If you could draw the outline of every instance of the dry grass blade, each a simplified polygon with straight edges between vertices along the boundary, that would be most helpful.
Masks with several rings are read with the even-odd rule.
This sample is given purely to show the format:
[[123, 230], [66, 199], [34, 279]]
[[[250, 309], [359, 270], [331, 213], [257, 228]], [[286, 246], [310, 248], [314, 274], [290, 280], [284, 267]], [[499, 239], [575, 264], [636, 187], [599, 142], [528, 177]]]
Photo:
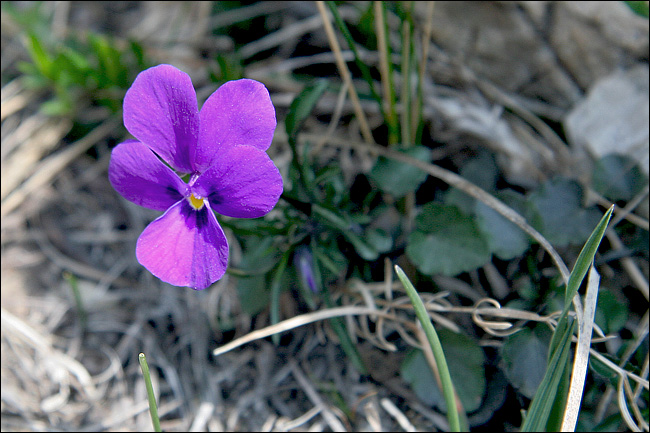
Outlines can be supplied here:
[[578, 328], [578, 341], [575, 350], [573, 368], [567, 403], [561, 429], [561, 431], [574, 431], [577, 422], [581, 404], [589, 357], [590, 348], [592, 336], [600, 278], [592, 263], [588, 277], [587, 290], [585, 298], [583, 319]]
[[268, 337], [277, 333], [287, 331], [308, 324], [331, 318], [353, 315], [366, 315], [373, 314], [394, 317], [383, 312], [371, 308], [351, 306], [352, 307], [342, 307], [323, 310], [296, 316], [273, 325], [249, 333], [214, 350], [213, 353], [216, 356], [223, 354], [243, 345], [256, 340]]
[[381, 78], [382, 96], [382, 105], [385, 107], [388, 117], [387, 121], [390, 125], [393, 121], [392, 116], [394, 113], [391, 106], [391, 84], [393, 79], [390, 75], [388, 62], [389, 60], [387, 43], [386, 39], [385, 24], [384, 19], [383, 6], [380, 1], [374, 1], [373, 6], [375, 21], [375, 29], [377, 33], [377, 41], [379, 57], [379, 66]]
[[291, 420], [280, 420], [275, 423], [277, 431], [291, 431], [303, 425], [319, 414], [321, 411], [321, 407], [314, 407], [306, 412], [298, 418]]
[[359, 122], [363, 139], [372, 144], [374, 140], [364, 112], [362, 108], [355, 88], [353, 84], [350, 72], [342, 56], [340, 47], [330, 20], [330, 17], [322, 1], [317, 1], [316, 3], [320, 14], [322, 18], [324, 27], [331, 47], [335, 55], [337, 66], [345, 84], [348, 86], [350, 97], [354, 107], [355, 113]]
[[52, 150], [71, 129], [72, 123], [68, 120], [52, 119], [40, 114], [35, 114], [26, 119], [14, 130], [2, 139], [2, 182], [0, 195], [3, 199], [12, 191], [26, 178], [33, 173], [34, 168], [44, 156]]
[[328, 425], [334, 431], [341, 432], [348, 431], [334, 414], [331, 409], [327, 406], [311, 383], [294, 360], [290, 364], [292, 373], [308, 397], [315, 406], [315, 407], [319, 409]]
[[381, 405], [400, 425], [405, 431], [409, 432], [413, 432], [417, 431], [406, 415], [399, 410], [389, 399], [383, 398], [381, 401]]
[[8, 195], [2, 202], [0, 209], [0, 216], [4, 217], [18, 207], [29, 195], [49, 182], [69, 164], [114, 130], [120, 123], [120, 118], [116, 117], [101, 124], [81, 139], [70, 145], [65, 149], [45, 159], [38, 167], [35, 173], [21, 185]]
[[92, 400], [97, 398], [98, 392], [95, 387], [92, 378], [84, 366], [71, 357], [53, 347], [52, 342], [26, 323], [2, 307], [1, 312], [2, 329], [5, 336], [15, 338], [30, 347], [37, 354], [33, 358], [40, 359], [46, 359], [57, 372], [54, 376], [61, 379], [61, 372], [64, 376], [67, 374], [74, 376], [77, 380], [80, 386], [80, 390], [85, 393], [88, 399]]

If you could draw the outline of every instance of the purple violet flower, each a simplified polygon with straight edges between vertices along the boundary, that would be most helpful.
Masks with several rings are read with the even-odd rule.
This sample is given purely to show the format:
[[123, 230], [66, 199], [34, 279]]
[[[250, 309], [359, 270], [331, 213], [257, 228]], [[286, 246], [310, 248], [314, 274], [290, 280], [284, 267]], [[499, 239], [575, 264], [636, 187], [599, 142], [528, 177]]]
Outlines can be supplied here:
[[[141, 72], [124, 97], [123, 118], [126, 129], [136, 138], [121, 143], [113, 149], [109, 166], [109, 179], [113, 187], [126, 199], [143, 207], [166, 212], [145, 228], [136, 243], [136, 256], [140, 264], [161, 280], [176, 286], [185, 286], [200, 290], [205, 289], [223, 276], [227, 268], [229, 249], [227, 241], [213, 211], [229, 217], [256, 218], [267, 214], [276, 204], [283, 190], [282, 176], [266, 152], [271, 143], [276, 125], [275, 111], [267, 89], [262, 83], [248, 79], [227, 82], [214, 92], [199, 111], [196, 94], [189, 76], [171, 65], [160, 65]], [[187, 184], [180, 178], [189, 175]]]

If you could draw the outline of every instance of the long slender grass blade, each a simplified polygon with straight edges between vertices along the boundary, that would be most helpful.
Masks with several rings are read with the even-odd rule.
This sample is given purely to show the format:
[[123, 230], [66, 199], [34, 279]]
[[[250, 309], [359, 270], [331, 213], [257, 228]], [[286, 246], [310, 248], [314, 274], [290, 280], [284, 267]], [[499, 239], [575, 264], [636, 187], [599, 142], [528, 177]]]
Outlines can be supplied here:
[[442, 390], [447, 408], [447, 417], [451, 431], [460, 431], [460, 420], [456, 403], [454, 389], [445, 356], [438, 336], [428, 315], [425, 307], [417, 291], [401, 268], [395, 264], [395, 270], [406, 291], [413, 306], [416, 316], [420, 322], [431, 347], [437, 364], [442, 385]]

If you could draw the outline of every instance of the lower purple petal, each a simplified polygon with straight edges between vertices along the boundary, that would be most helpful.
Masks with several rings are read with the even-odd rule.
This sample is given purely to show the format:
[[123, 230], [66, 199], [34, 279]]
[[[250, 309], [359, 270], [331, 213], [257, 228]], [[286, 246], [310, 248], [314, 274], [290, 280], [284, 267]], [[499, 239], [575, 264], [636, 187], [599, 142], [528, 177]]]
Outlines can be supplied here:
[[184, 286], [199, 290], [203, 290], [222, 277], [226, 271], [228, 260], [228, 242], [208, 203], [198, 211], [192, 208], [185, 198], [171, 207], [160, 217], [148, 225], [139, 237], [136, 247], [136, 256], [140, 264], [161, 280], [175, 286]]

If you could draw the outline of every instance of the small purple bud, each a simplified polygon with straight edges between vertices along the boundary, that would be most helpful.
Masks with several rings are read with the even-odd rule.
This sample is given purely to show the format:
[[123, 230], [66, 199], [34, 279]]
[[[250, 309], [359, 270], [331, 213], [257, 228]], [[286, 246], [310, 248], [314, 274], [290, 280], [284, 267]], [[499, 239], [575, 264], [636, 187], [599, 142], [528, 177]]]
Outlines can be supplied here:
[[301, 282], [304, 285], [310, 289], [313, 294], [318, 292], [314, 275], [313, 262], [313, 257], [309, 248], [309, 247], [302, 245], [295, 250], [294, 259]]

